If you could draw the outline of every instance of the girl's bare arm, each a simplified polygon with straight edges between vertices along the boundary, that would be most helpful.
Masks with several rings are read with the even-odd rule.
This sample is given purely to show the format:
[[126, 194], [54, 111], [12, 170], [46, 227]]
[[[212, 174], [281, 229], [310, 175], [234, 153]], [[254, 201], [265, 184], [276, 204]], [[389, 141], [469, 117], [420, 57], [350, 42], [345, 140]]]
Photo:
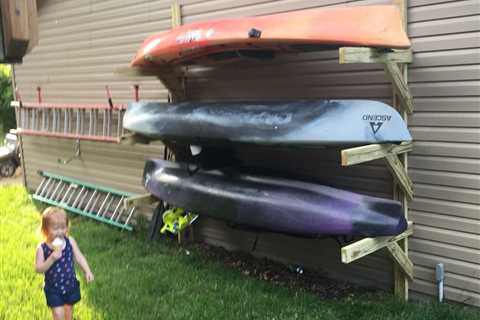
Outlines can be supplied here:
[[78, 245], [75, 240], [71, 237], [69, 237], [72, 247], [75, 261], [79, 264], [85, 275], [87, 282], [89, 282], [93, 281], [93, 274], [90, 269], [90, 268], [86, 259], [80, 250]]
[[47, 259], [44, 259], [43, 251], [41, 247], [42, 246], [38, 246], [36, 253], [35, 267], [35, 271], [38, 273], [45, 273], [55, 262], [57, 260], [61, 257], [61, 251], [59, 254], [54, 251]]

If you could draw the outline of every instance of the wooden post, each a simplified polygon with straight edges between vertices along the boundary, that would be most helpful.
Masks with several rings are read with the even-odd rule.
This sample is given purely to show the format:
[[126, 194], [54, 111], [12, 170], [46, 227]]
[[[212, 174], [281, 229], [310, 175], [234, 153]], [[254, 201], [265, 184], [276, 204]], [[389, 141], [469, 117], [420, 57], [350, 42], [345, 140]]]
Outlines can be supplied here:
[[[169, 102], [177, 102], [186, 100], [185, 77], [186, 67], [180, 66], [168, 66], [146, 67], [147, 68], [139, 67], [122, 67], [114, 69], [114, 74], [120, 76], [134, 77], [143, 76], [153, 76], [157, 77], [169, 92]], [[171, 20], [172, 28], [181, 25], [181, 6], [176, 1], [171, 6]]]
[[175, 2], [171, 5], [171, 23], [172, 29], [181, 25], [182, 24], [181, 13], [181, 8], [177, 1], [173, 1]]
[[[394, 292], [396, 296], [403, 300], [408, 301], [409, 291], [409, 286], [408, 279], [404, 272], [402, 272], [401, 268], [395, 261], [394, 266]], [[407, 0], [393, 0], [393, 3], [399, 7], [405, 30], [407, 32]], [[408, 221], [408, 200], [405, 194], [400, 193], [396, 183], [394, 183], [394, 196], [402, 202], [405, 217]], [[408, 257], [408, 237], [398, 241], [399, 249]], [[400, 66], [400, 71], [402, 75], [404, 84], [408, 85], [408, 79], [407, 66], [404, 64]], [[408, 173], [408, 163], [407, 152], [400, 156], [406, 173]], [[399, 104], [397, 93], [394, 88], [393, 93], [393, 105], [398, 108]], [[405, 122], [407, 122], [407, 113], [404, 109], [402, 113]], [[413, 267], [411, 277], [413, 278]]]
[[[170, 102], [178, 102], [186, 99], [185, 76], [187, 71], [187, 67], [177, 67], [181, 72], [181, 76], [177, 78], [180, 86], [180, 90], [176, 89], [173, 93], [169, 87], [170, 92], [169, 99]], [[178, 1], [174, 1], [174, 2], [171, 6], [171, 23], [172, 29], [182, 25], [182, 20], [181, 7]], [[181, 91], [180, 95], [178, 91]], [[173, 67], [172, 72], [173, 70], [175, 67]]]

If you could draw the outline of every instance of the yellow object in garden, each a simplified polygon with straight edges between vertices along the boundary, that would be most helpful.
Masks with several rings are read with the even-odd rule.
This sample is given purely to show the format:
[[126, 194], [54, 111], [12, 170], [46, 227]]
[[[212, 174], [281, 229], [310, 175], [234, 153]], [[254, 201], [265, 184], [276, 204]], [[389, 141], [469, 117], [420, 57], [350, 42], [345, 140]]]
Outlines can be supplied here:
[[168, 231], [173, 234], [177, 234], [183, 230], [197, 219], [198, 215], [190, 213], [185, 213], [184, 209], [180, 208], [173, 208], [164, 212], [162, 216], [163, 222], [164, 225], [160, 231], [162, 234]]
[[10, 77], [11, 73], [11, 66], [7, 64], [0, 64], [0, 76], [5, 77]]

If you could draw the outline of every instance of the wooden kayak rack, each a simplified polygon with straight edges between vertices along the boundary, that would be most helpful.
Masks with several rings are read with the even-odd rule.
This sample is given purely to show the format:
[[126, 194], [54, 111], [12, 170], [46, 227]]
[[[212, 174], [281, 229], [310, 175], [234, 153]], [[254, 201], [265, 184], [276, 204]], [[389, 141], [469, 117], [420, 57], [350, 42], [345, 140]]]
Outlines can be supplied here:
[[[398, 144], [373, 144], [351, 148], [341, 150], [341, 166], [349, 166], [378, 159], [384, 158], [394, 180], [394, 198], [402, 203], [405, 216], [408, 222], [408, 228], [401, 234], [394, 236], [368, 237], [343, 246], [340, 254], [342, 262], [347, 264], [379, 250], [383, 248], [387, 249], [394, 262], [394, 291], [396, 296], [404, 300], [408, 300], [408, 292], [409, 280], [413, 280], [413, 264], [408, 256], [408, 238], [413, 232], [413, 223], [408, 220], [408, 201], [413, 199], [413, 185], [408, 173], [407, 153], [412, 150], [412, 142]], [[407, 64], [412, 62], [412, 50], [381, 49], [365, 47], [340, 47], [339, 52], [339, 64], [366, 63], [381, 64], [392, 86], [393, 106], [397, 108], [406, 122], [407, 116], [413, 112], [413, 100], [407, 81]], [[114, 73], [121, 76], [156, 76], [170, 92], [171, 101], [179, 102], [187, 99], [185, 81], [187, 74], [186, 68], [182, 66], [174, 67], [170, 66], [144, 69], [124, 68], [115, 69]], [[159, 201], [150, 194], [146, 194], [123, 200], [128, 206]], [[172, 28], [181, 24], [181, 6], [176, 2], [172, 7]], [[404, 28], [406, 28], [406, 13], [407, 7], [406, 0], [393, 0], [402, 13]], [[145, 139], [132, 134], [124, 137], [124, 141], [128, 143], [145, 143]]]

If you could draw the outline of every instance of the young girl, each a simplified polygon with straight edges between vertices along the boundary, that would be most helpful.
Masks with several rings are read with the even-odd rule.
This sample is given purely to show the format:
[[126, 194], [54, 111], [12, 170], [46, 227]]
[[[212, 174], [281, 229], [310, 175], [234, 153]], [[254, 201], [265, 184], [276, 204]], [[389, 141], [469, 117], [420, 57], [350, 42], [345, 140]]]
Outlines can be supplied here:
[[42, 214], [41, 229], [40, 229], [45, 241], [38, 246], [36, 253], [35, 270], [36, 272], [45, 274], [44, 290], [47, 304], [52, 310], [53, 319], [72, 319], [73, 309], [73, 305], [80, 300], [80, 292], [79, 283], [76, 277], [74, 267], [74, 260], [78, 263], [85, 274], [87, 283], [93, 282], [94, 277], [90, 269], [86, 259], [81, 252], [76, 242], [73, 238], [68, 236], [68, 217], [66, 213], [63, 209], [55, 207], [48, 207]]

